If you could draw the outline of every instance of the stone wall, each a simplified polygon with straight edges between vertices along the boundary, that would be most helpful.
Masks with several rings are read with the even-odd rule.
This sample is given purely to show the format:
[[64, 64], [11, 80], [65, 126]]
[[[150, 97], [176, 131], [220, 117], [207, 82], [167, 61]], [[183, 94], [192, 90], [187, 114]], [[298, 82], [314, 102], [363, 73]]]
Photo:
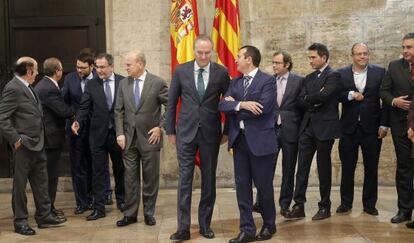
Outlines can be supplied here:
[[[271, 56], [276, 49], [281, 48], [291, 53], [294, 59], [294, 71], [303, 74], [311, 72], [306, 56], [306, 49], [312, 42], [321, 42], [327, 45], [331, 52], [330, 63], [335, 69], [350, 63], [350, 47], [354, 42], [367, 42], [371, 49], [371, 62], [386, 66], [389, 61], [399, 57], [401, 49], [401, 38], [405, 33], [414, 31], [412, 27], [414, 20], [414, 1], [410, 0], [294, 0], [287, 1], [274, 0], [239, 0], [242, 43], [255, 45], [262, 51], [263, 59], [261, 68], [271, 73]], [[138, 0], [106, 0], [107, 51], [115, 55], [115, 71], [125, 74], [123, 63], [123, 55], [130, 50], [140, 48], [146, 53], [148, 70], [170, 81], [170, 58], [169, 21], [170, 1]], [[177, 186], [178, 169], [175, 151], [166, 141], [165, 146], [162, 151], [161, 182], [162, 187], [173, 187]], [[395, 156], [390, 135], [383, 142], [380, 162], [379, 177], [381, 185], [393, 185], [395, 169]], [[220, 151], [217, 175], [218, 186], [233, 186], [233, 170], [232, 159], [223, 146]], [[215, 0], [197, 0], [200, 25], [200, 32], [211, 34]], [[337, 186], [340, 181], [340, 165], [337, 149], [337, 143], [335, 143], [333, 153], [333, 181]], [[281, 177], [280, 157], [279, 159], [275, 179], [275, 185], [280, 185]], [[313, 164], [310, 185], [318, 183], [315, 164]], [[363, 173], [361, 163], [358, 164], [357, 184], [361, 183]], [[199, 184], [199, 175], [197, 171], [195, 183]]]

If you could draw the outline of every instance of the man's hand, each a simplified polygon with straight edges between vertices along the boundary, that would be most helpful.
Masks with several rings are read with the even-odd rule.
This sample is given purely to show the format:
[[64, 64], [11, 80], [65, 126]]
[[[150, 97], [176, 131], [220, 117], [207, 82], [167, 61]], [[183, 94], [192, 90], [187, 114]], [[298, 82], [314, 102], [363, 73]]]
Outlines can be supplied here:
[[14, 149], [17, 150], [21, 147], [22, 143], [21, 144], [21, 139], [20, 137], [18, 141], [14, 143]]
[[408, 95], [404, 95], [406, 96], [400, 96], [393, 99], [393, 106], [396, 107], [400, 108], [404, 110], [408, 110], [410, 106], [411, 101], [405, 99], [408, 98]]
[[352, 97], [355, 98], [353, 99], [357, 101], [361, 101], [365, 98], [364, 97], [361, 93], [357, 92], [353, 92]]
[[235, 101], [235, 100], [232, 96], [228, 96], [223, 99], [226, 101]]
[[411, 127], [410, 127], [407, 132], [409, 140], [410, 139], [413, 143], [414, 141], [414, 132]]
[[149, 144], [155, 144], [159, 143], [161, 137], [162, 131], [162, 129], [161, 128], [157, 126], [157, 127], [152, 128], [148, 133], [150, 136], [148, 140]]
[[176, 146], [176, 135], [168, 135], [168, 139], [170, 144], [174, 146]]
[[122, 150], [124, 150], [126, 146], [126, 139], [125, 135], [121, 135], [117, 136], [117, 143]]
[[263, 107], [260, 103], [253, 101], [243, 101], [241, 102], [240, 103], [240, 109], [244, 109], [249, 111], [253, 113], [254, 115], [258, 115], [262, 114], [262, 111]]
[[220, 142], [221, 145], [227, 142], [228, 140], [228, 135], [223, 135]]
[[76, 121], [75, 120], [72, 124], [71, 129], [73, 134], [78, 135], [78, 133], [80, 126], [78, 122]]
[[378, 130], [378, 139], [383, 139], [387, 134], [387, 130], [383, 128], [380, 127]]

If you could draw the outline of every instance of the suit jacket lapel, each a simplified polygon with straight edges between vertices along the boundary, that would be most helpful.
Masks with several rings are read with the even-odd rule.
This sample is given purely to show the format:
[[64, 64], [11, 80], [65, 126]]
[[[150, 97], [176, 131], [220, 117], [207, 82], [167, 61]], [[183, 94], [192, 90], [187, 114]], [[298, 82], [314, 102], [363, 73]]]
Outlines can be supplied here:
[[128, 100], [130, 104], [136, 111], [138, 110], [135, 103], [135, 102], [134, 85], [135, 81], [132, 77], [128, 77], [127, 91], [128, 93]]
[[23, 90], [23, 91], [25, 94], [36, 108], [40, 111], [38, 112], [42, 112], [42, 110], [40, 100], [34, 91], [34, 90], [31, 91], [29, 87], [28, 87], [19, 80], [16, 78], [15, 77], [15, 82], [19, 85], [20, 85]]
[[[256, 85], [257, 86], [259, 81], [258, 80], [260, 79], [261, 73], [260, 69], [259, 69], [256, 74], [252, 80], [250, 85], [248, 89], [246, 97], [249, 96], [250, 93], [256, 89]], [[244, 90], [244, 87], [243, 88]]]
[[197, 99], [200, 104], [200, 101], [196, 87], [195, 83], [194, 70], [194, 61], [193, 61], [189, 63], [187, 67], [187, 72], [186, 70], [185, 75], [190, 75], [190, 77], [188, 77], [184, 80], [188, 80], [189, 84], [188, 84], [191, 90], [192, 89], [193, 91], [189, 93], [192, 94], [196, 101]]
[[[280, 107], [282, 107], [286, 99], [286, 97], [290, 96], [289, 95], [289, 91], [290, 93], [293, 87], [292, 86], [296, 84], [293, 83], [293, 79], [291, 74], [290, 73], [286, 82], [286, 85], [284, 94], [281, 102]], [[278, 106], [280, 106], [276, 103], [278, 102], [275, 102], [277, 107]]]
[[205, 90], [204, 96], [203, 97], [203, 101], [207, 96], [208, 98], [209, 93], [211, 92], [213, 88], [212, 89], [213, 84], [216, 79], [215, 80], [216, 71], [215, 73], [216, 68], [215, 64], [212, 62], [210, 62], [209, 78], [207, 86]]
[[148, 96], [149, 92], [150, 91], [153, 84], [153, 82], [151, 82], [152, 78], [152, 77], [147, 71], [147, 73], [142, 90], [140, 97], [140, 99], [139, 106], [137, 110], [139, 110], [142, 106], [142, 105], [145, 101], [146, 97]]
[[347, 68], [346, 73], [346, 77], [350, 82], [350, 90], [358, 91], [356, 90], [358, 90], [355, 84], [354, 73], [353, 75], [352, 65], [351, 65]]

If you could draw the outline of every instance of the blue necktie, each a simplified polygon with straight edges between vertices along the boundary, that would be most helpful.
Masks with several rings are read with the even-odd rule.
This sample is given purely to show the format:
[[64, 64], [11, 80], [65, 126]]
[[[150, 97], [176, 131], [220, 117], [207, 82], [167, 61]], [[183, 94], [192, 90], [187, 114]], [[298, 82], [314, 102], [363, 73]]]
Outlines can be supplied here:
[[245, 98], [247, 94], [249, 87], [251, 83], [248, 81], [250, 81], [252, 77], [248, 75], [246, 75], [246, 77], [245, 75], [243, 79], [244, 93], [243, 98]]
[[139, 81], [140, 83], [140, 79], [136, 79], [138, 80], [135, 80], [134, 96], [135, 104], [137, 109], [138, 109], [140, 102], [140, 91], [139, 93], [140, 88], [139, 83], [140, 85]]
[[201, 67], [198, 71], [197, 86], [197, 90], [200, 100], [201, 100], [205, 92], [204, 81], [202, 73], [203, 73], [204, 69], [202, 68]]
[[112, 102], [113, 104], [112, 98], [112, 94], [111, 89], [109, 84], [109, 80], [105, 80], [104, 83], [105, 84], [104, 89], [105, 94], [106, 98], [106, 100], [108, 107], [109, 111], [112, 107]]

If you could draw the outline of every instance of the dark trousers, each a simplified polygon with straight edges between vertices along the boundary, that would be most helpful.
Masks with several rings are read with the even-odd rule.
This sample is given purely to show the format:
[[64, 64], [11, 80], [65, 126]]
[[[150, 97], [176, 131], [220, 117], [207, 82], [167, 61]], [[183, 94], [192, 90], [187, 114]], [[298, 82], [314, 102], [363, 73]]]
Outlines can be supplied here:
[[191, 143], [184, 143], [177, 137], [177, 154], [179, 166], [178, 193], [177, 198], [178, 230], [189, 230], [191, 223], [191, 208], [192, 186], [194, 173], [195, 159], [197, 150], [199, 148], [201, 165], [200, 164], [201, 178], [201, 196], [198, 211], [198, 215], [199, 227], [204, 229], [210, 227], [211, 220], [214, 208], [216, 193], [216, 176], [217, 160], [219, 149], [219, 143], [207, 143], [200, 129], [199, 129], [195, 138]]
[[45, 151], [47, 159], [47, 163], [48, 183], [48, 191], [50, 199], [51, 204], [51, 208], [54, 209], [54, 205], [58, 183], [59, 175], [59, 166], [62, 149], [64, 147], [60, 146], [62, 147], [54, 148], [46, 148]]
[[125, 208], [124, 215], [128, 217], [137, 217], [140, 199], [141, 197], [141, 171], [142, 173], [142, 196], [144, 216], [154, 216], [156, 201], [158, 193], [159, 185], [160, 155], [160, 150], [144, 150], [142, 144], [140, 144], [135, 133], [131, 142], [131, 146], [124, 151], [123, 156], [125, 171]]
[[377, 138], [377, 133], [373, 133], [369, 134], [364, 132], [362, 128], [358, 126], [354, 134], [343, 134], [339, 142], [339, 154], [341, 161], [341, 165], [342, 171], [340, 191], [341, 193], [341, 204], [349, 208], [352, 208], [354, 193], [354, 178], [358, 157], [358, 149], [361, 147], [363, 157], [364, 171], [364, 179], [362, 199], [364, 209], [365, 208], [371, 209], [375, 208], [378, 196], [378, 165], [382, 140]]
[[398, 199], [398, 208], [400, 212], [405, 213], [411, 215], [414, 205], [414, 192], [413, 188], [414, 168], [414, 162], [411, 156], [411, 149], [412, 143], [408, 138], [406, 133], [401, 136], [392, 133], [392, 137], [394, 144], [395, 151], [397, 159], [396, 184]]
[[12, 206], [14, 217], [14, 223], [15, 227], [27, 224], [28, 222], [28, 215], [26, 189], [27, 181], [29, 181], [32, 191], [36, 208], [35, 219], [38, 222], [49, 216], [51, 207], [48, 191], [48, 180], [46, 156], [44, 150], [38, 151], [31, 151], [22, 145], [15, 153], [14, 177], [13, 182], [12, 202]]
[[[287, 141], [283, 134], [283, 130], [280, 126], [276, 126], [275, 130], [279, 147], [276, 154], [276, 162], [279, 155], [280, 150], [282, 150], [282, 178], [281, 189], [279, 199], [279, 204], [282, 209], [288, 209], [292, 201], [293, 196], [294, 184], [295, 171], [297, 159], [298, 149], [298, 142], [291, 142]], [[257, 193], [256, 198], [256, 203], [260, 206], [259, 196]]]
[[92, 202], [91, 183], [92, 185], [92, 160], [89, 145], [88, 132], [85, 130], [81, 130], [78, 136], [71, 134], [70, 137], [70, 156], [71, 162], [72, 184], [76, 202], [77, 206], [88, 207]]
[[317, 152], [317, 165], [319, 181], [319, 188], [321, 199], [318, 203], [320, 209], [330, 209], [331, 205], [330, 197], [332, 180], [331, 177], [331, 150], [335, 139], [323, 141], [317, 139], [311, 126], [308, 126], [300, 136], [299, 141], [298, 163], [296, 177], [296, 181], [294, 197], [295, 205], [303, 206], [306, 201], [306, 193], [311, 165], [314, 154]]
[[124, 180], [123, 176], [124, 170], [122, 159], [121, 149], [119, 147], [116, 142], [116, 137], [114, 129], [109, 129], [107, 137], [103, 137], [104, 141], [102, 145], [98, 146], [91, 144], [92, 166], [92, 189], [94, 200], [93, 205], [95, 210], [99, 211], [104, 212], [105, 208], [105, 196], [104, 192], [105, 186], [105, 173], [107, 166], [109, 162], [108, 153], [109, 153], [114, 164], [116, 163], [118, 167], [116, 169], [120, 169], [113, 173], [115, 174], [117, 173], [121, 174], [122, 172], [122, 176], [118, 176], [118, 182], [116, 177], [114, 182], [121, 187], [117, 190], [122, 194], [122, 198], [120, 200], [124, 201]]
[[[125, 172], [122, 156], [122, 151], [116, 142], [116, 134], [114, 129], [110, 129], [108, 136], [107, 142], [107, 146], [108, 152], [110, 156], [112, 164], [112, 169], [115, 183], [114, 188], [117, 204], [119, 207], [119, 204], [124, 203], [125, 199], [125, 193], [124, 170]], [[106, 163], [105, 176], [109, 176], [109, 164]], [[111, 180], [109, 178], [105, 180]], [[109, 188], [111, 187], [109, 183]]]
[[240, 215], [240, 231], [252, 236], [256, 235], [256, 226], [252, 214], [253, 198], [252, 181], [256, 187], [258, 192], [261, 210], [261, 214], [263, 221], [263, 227], [271, 228], [275, 228], [275, 223], [276, 215], [274, 199], [273, 183], [274, 173], [276, 165], [276, 154], [272, 154], [264, 156], [255, 156], [249, 148], [245, 137], [241, 132], [233, 147], [234, 169], [237, 199]]

